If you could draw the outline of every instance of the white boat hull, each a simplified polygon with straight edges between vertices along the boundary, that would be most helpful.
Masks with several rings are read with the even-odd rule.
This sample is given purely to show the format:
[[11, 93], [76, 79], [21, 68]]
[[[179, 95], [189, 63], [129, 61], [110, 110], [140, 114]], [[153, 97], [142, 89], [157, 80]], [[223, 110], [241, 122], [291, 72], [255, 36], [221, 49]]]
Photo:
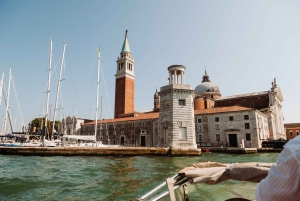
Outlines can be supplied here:
[[46, 140], [43, 141], [43, 146], [46, 147], [56, 147], [56, 143], [52, 141]]

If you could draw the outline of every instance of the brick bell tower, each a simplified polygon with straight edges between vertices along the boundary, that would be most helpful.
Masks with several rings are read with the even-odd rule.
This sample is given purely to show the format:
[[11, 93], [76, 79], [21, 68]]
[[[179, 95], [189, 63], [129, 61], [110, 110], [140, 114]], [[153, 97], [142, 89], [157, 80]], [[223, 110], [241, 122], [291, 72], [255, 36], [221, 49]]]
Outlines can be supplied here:
[[127, 32], [128, 32], [126, 29], [125, 36], [125, 37], [122, 49], [120, 55], [117, 60], [117, 70], [115, 75], [116, 79], [115, 98], [115, 110], [114, 117], [117, 118], [125, 115], [126, 114], [134, 113], [134, 82], [135, 78], [134, 71], [134, 60], [132, 57], [128, 40]]

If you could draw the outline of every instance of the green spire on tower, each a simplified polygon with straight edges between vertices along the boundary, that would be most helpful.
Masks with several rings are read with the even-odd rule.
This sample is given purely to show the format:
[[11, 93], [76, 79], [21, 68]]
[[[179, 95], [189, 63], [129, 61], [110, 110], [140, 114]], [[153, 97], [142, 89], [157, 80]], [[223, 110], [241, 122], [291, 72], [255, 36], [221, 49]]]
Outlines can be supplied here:
[[126, 52], [130, 53], [130, 48], [127, 35], [128, 30], [126, 30], [125, 35], [125, 37], [122, 49], [121, 53]]

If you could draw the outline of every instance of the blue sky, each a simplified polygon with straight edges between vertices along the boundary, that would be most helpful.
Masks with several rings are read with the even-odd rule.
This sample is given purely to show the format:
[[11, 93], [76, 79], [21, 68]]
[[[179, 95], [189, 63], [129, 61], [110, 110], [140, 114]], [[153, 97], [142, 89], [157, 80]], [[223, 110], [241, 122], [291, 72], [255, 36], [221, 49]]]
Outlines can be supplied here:
[[[126, 28], [128, 32], [130, 46], [135, 62], [135, 111], [151, 110], [153, 106], [153, 96], [155, 89], [168, 84], [167, 67], [174, 64], [181, 64], [187, 66], [185, 81], [194, 88], [201, 82], [205, 66], [212, 82], [218, 85], [223, 96], [269, 90], [275, 76], [284, 96], [283, 109], [285, 122], [299, 122], [300, 103], [298, 100], [300, 88], [299, 76], [300, 72], [300, 1], [254, 1], [229, 1], [175, 1], [171, 0], [159, 1], [84, 1], [71, 0], [61, 1], [0, 1], [0, 67], [5, 73], [5, 82], [7, 82], [8, 68], [12, 67], [13, 76], [23, 115], [26, 123], [33, 118], [41, 116], [46, 106], [46, 94], [47, 72], [49, 60], [49, 39], [53, 37], [53, 51], [56, 70], [51, 81], [50, 104], [55, 105], [57, 78], [64, 41], [67, 43], [66, 64], [63, 74], [64, 80], [61, 84], [63, 106], [65, 115], [72, 115], [74, 103], [77, 117], [94, 119], [95, 114], [97, 53], [95, 49], [101, 46], [101, 62], [107, 87], [108, 97], [101, 77], [100, 92], [103, 97], [103, 117], [107, 118], [112, 117], [114, 106], [114, 99], [116, 60], [121, 50]], [[17, 112], [12, 91], [11, 104], [12, 113]], [[4, 115], [4, 106], [2, 102], [0, 112]], [[12, 114], [14, 120], [18, 114]]]

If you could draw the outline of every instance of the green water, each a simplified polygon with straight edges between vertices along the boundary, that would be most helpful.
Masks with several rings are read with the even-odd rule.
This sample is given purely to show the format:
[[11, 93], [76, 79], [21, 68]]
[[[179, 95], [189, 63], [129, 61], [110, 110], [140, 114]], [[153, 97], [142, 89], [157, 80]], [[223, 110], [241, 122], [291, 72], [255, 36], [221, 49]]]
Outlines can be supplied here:
[[[126, 157], [43, 157], [33, 156], [29, 157], [0, 155], [0, 200], [103, 200], [135, 200], [135, 198], [144, 194], [164, 181], [167, 177], [172, 176], [181, 169], [194, 163], [208, 161], [214, 161], [223, 163], [246, 162], [256, 161], [259, 162], [276, 162], [280, 153], [266, 153], [250, 155], [244, 155], [222, 154], [214, 153], [208, 154], [204, 153], [201, 157], [148, 157], [146, 156]], [[257, 184], [253, 183], [234, 181], [230, 180], [216, 185], [199, 184], [197, 185], [189, 185], [189, 192], [190, 200], [224, 200], [233, 197], [242, 197], [254, 199], [254, 195]]]

